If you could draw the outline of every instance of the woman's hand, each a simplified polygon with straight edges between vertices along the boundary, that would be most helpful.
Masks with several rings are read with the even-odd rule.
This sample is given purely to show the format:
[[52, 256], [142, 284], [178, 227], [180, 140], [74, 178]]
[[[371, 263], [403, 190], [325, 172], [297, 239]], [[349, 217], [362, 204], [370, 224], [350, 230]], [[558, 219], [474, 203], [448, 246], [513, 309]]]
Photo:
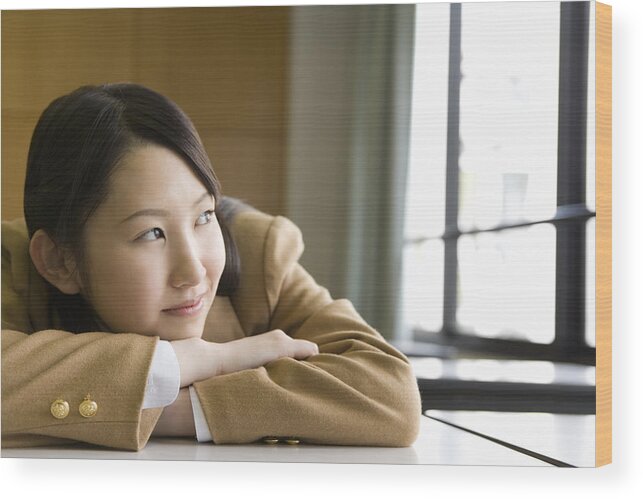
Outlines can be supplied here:
[[279, 358], [286, 357], [297, 359], [303, 359], [319, 353], [318, 347], [315, 343], [305, 340], [293, 339], [281, 330], [274, 330], [269, 332], [225, 343], [213, 343], [197, 338], [173, 341], [171, 342], [178, 359], [181, 375], [181, 387], [188, 386], [195, 382], [215, 376], [259, 367]]
[[259, 367], [279, 358], [286, 357], [297, 359], [304, 359], [319, 353], [317, 344], [306, 340], [293, 339], [281, 330], [274, 330], [269, 332], [225, 343], [216, 344], [219, 356], [218, 360], [219, 370], [218, 374], [226, 374], [243, 370]]

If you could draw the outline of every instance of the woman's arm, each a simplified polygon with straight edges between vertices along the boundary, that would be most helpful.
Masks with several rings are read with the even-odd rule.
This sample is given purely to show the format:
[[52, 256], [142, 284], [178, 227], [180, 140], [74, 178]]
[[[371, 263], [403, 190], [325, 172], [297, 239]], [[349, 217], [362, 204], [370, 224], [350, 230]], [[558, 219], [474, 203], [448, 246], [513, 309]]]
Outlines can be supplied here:
[[[293, 338], [311, 341], [319, 345], [319, 354], [302, 361], [282, 357], [261, 367], [212, 378], [194, 384], [215, 443], [252, 442], [266, 436], [291, 436], [307, 443], [357, 445], [408, 446], [415, 440], [419, 426], [421, 404], [415, 377], [407, 359], [389, 344], [362, 319], [347, 300], [333, 300], [297, 262], [303, 247], [298, 229], [286, 219], [268, 217], [267, 229], [248, 228], [247, 234], [257, 233], [256, 242], [241, 240], [239, 246], [246, 273], [239, 292], [232, 300], [246, 330], [256, 327], [262, 308], [268, 309], [269, 328], [280, 328]], [[264, 262], [261, 268], [252, 265], [255, 261]], [[267, 224], [258, 218], [257, 225]]]
[[171, 342], [179, 364], [182, 389], [173, 403], [165, 407], [153, 432], [153, 436], [196, 436], [196, 425], [194, 412], [188, 386], [195, 382], [221, 375], [258, 367], [279, 358], [286, 357], [297, 359], [304, 359], [318, 353], [318, 346], [310, 341], [293, 339], [280, 330], [274, 330], [263, 334], [225, 343], [214, 343], [195, 338]]
[[298, 359], [303, 359], [318, 353], [318, 346], [313, 342], [302, 339], [293, 339], [281, 330], [276, 329], [262, 334], [225, 343], [208, 342], [200, 338], [193, 338], [171, 342], [179, 364], [180, 372], [180, 386], [185, 387], [202, 380], [247, 369], [255, 368], [282, 357], [288, 357]]
[[293, 339], [280, 330], [274, 330], [263, 334], [225, 343], [214, 343], [195, 338], [170, 342], [176, 355], [180, 370], [180, 383], [182, 388], [173, 403], [165, 407], [153, 432], [153, 436], [196, 436], [196, 425], [194, 412], [188, 386], [195, 382], [221, 375], [261, 366], [271, 361], [284, 357], [304, 359], [318, 353], [318, 348], [315, 343], [304, 340]]
[[[158, 338], [129, 334], [93, 333], [76, 334], [55, 330], [46, 330], [29, 334], [3, 328], [2, 335], [2, 447], [48, 445], [75, 441], [139, 451], [145, 445], [161, 412], [160, 408], [142, 410], [147, 377]], [[98, 410], [93, 417], [85, 418], [79, 413], [79, 405], [88, 394], [97, 404]], [[51, 414], [51, 404], [58, 399], [66, 401], [69, 407], [69, 414], [60, 420]]]

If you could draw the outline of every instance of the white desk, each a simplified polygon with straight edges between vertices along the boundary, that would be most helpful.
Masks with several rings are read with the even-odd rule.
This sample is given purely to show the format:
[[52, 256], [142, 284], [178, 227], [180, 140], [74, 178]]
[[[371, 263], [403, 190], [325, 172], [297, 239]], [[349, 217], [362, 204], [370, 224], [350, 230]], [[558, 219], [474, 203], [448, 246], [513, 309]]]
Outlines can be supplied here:
[[595, 467], [595, 415], [578, 415], [538, 413], [427, 410], [424, 414], [482, 434], [578, 467]]
[[180, 460], [250, 462], [277, 462], [394, 464], [478, 465], [531, 466], [551, 466], [545, 462], [507, 448], [480, 437], [423, 416], [419, 437], [413, 446], [408, 448], [357, 447], [298, 445], [299, 446], [258, 444], [246, 445], [215, 445], [206, 443], [200, 444], [191, 439], [152, 439], [141, 452], [129, 452], [86, 446], [72, 446], [41, 448], [1, 449], [2, 458], [54, 458]]

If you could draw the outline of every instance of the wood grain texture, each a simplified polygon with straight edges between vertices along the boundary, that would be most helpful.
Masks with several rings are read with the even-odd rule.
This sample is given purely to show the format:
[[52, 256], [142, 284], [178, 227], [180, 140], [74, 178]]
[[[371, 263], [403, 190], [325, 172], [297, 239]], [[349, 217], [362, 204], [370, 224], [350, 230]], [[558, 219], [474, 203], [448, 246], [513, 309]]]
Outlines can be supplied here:
[[612, 184], [612, 148], [611, 143], [612, 117], [612, 82], [611, 67], [612, 35], [611, 6], [596, 2], [596, 180], [597, 184], [596, 193], [596, 466], [601, 466], [612, 462], [612, 277], [611, 273], [612, 257], [612, 202], [611, 198]]
[[273, 213], [283, 213], [284, 205], [290, 10], [286, 7], [106, 9], [2, 11], [2, 220], [22, 216], [23, 188], [29, 142], [38, 117], [53, 99], [82, 85], [122, 81], [141, 83], [171, 98], [189, 115], [198, 130], [226, 194], [243, 198], [260, 209]]

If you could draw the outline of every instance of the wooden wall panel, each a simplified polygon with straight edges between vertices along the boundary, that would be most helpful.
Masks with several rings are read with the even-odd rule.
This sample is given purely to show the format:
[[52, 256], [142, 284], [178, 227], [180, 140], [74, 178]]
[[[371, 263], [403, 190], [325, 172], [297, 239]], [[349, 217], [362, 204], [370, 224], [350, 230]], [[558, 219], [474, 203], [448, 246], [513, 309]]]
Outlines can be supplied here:
[[287, 7], [232, 8], [182, 8], [4, 11], [2, 17], [2, 219], [11, 219], [22, 214], [22, 192], [29, 143], [37, 118], [51, 100], [84, 84], [120, 81], [132, 81], [149, 86], [176, 101], [192, 119], [201, 135], [226, 194], [242, 197], [259, 208], [272, 213], [283, 213], [285, 164], [289, 11]]
[[611, 54], [611, 6], [596, 2], [596, 180], [597, 184], [596, 193], [596, 352], [596, 465], [601, 466], [612, 462], [612, 277], [611, 273], [612, 259], [612, 202], [611, 198], [612, 182], [611, 117], [612, 113], [611, 102], [612, 87], [611, 72], [612, 59]]

